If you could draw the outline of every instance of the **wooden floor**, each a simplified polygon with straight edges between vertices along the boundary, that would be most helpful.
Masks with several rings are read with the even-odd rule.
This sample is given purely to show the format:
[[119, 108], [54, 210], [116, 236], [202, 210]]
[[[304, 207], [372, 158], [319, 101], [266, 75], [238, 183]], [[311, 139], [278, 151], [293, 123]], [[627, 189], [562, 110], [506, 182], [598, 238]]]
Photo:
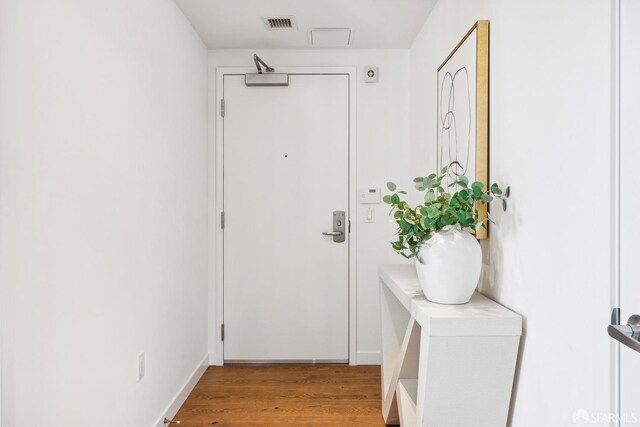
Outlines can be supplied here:
[[181, 421], [180, 427], [209, 426], [330, 426], [369, 427], [384, 426], [381, 413], [380, 378], [380, 366], [226, 366], [209, 368], [206, 372], [174, 419]]

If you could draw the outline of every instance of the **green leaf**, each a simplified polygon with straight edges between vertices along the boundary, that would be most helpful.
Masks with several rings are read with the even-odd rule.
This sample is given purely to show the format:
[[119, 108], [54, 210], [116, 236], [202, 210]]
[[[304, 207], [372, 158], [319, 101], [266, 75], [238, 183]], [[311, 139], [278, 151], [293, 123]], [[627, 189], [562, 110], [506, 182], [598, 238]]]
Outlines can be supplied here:
[[492, 201], [493, 199], [493, 197], [491, 195], [487, 194], [483, 194], [481, 197], [481, 201], [484, 203], [488, 203]]
[[444, 166], [441, 170], [441, 174], [443, 175], [447, 173], [448, 171], [448, 166]]
[[391, 182], [387, 182], [387, 187], [389, 190], [390, 191], [395, 191], [397, 187], [395, 183]]
[[402, 190], [400, 191], [399, 191], [396, 193], [406, 195], [407, 193], [407, 192]]
[[458, 183], [464, 188], [466, 188], [468, 186], [469, 182], [468, 178], [466, 176], [462, 175], [458, 177]]
[[502, 202], [503, 211], [506, 211], [507, 209], [507, 203], [505, 199], [503, 199]]
[[436, 196], [434, 191], [433, 190], [429, 190], [429, 191], [425, 193], [425, 197], [424, 198], [425, 202], [430, 203], [436, 200]]
[[422, 228], [426, 230], [432, 228], [434, 223], [435, 221], [436, 220], [427, 217], [423, 217], [420, 222], [420, 224], [422, 227]]
[[413, 179], [414, 184], [415, 183], [422, 182], [423, 180], [423, 178], [421, 177], [417, 177]]
[[391, 195], [385, 195], [383, 198], [383, 202], [387, 204], [391, 204], [392, 203], [391, 199]]
[[482, 182], [476, 181], [471, 186], [471, 187], [474, 192], [478, 191], [482, 191], [483, 187], [484, 189], [484, 185]]
[[510, 186], [507, 186], [505, 193], [506, 198], [507, 197], [510, 197]]
[[433, 173], [429, 175], [428, 174], [427, 179], [431, 179], [432, 180], [436, 178], [438, 176], [434, 173]]
[[498, 195], [502, 195], [502, 192], [498, 185], [495, 183], [493, 184], [492, 185], [490, 190], [493, 194]]
[[394, 194], [392, 195], [391, 196], [391, 203], [394, 204], [398, 204], [400, 202], [400, 198], [399, 198], [398, 194]]
[[434, 218], [440, 215], [440, 211], [439, 209], [434, 207], [435, 206], [429, 206], [425, 209], [427, 209], [427, 217], [430, 218]]

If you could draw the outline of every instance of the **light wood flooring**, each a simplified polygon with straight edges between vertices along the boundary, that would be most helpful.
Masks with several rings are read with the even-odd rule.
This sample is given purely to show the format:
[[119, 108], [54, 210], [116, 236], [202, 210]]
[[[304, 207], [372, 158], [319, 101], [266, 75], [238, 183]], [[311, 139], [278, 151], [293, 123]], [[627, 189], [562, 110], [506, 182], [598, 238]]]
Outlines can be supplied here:
[[380, 366], [325, 366], [238, 366], [210, 367], [206, 372], [174, 419], [181, 421], [180, 427], [211, 426], [221, 427], [234, 426], [318, 426], [371, 427], [384, 426], [381, 413]]

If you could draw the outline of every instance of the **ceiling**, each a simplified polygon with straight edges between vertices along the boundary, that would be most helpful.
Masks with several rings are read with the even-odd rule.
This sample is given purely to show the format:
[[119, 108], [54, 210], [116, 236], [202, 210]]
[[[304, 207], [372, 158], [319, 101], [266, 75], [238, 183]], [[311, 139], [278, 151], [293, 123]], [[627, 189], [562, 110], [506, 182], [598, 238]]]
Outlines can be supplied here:
[[[436, 0], [175, 0], [207, 46], [211, 49], [255, 48], [268, 49], [310, 49], [307, 35], [309, 28], [349, 28], [353, 30], [350, 48], [405, 48], [409, 47], [425, 21]], [[298, 30], [285, 30], [267, 31], [263, 22], [262, 17], [275, 15], [294, 15], [298, 26]]]

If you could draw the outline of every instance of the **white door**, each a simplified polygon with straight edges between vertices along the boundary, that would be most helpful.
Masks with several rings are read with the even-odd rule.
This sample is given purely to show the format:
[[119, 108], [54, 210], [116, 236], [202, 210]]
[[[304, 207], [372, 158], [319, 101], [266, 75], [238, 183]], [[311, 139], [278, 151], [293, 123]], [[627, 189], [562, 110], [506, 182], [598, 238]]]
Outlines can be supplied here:
[[[621, 232], [620, 237], [620, 287], [621, 323], [626, 324], [629, 317], [640, 312], [640, 222], [637, 217], [640, 213], [640, 197], [638, 197], [638, 186], [640, 179], [640, 83], [640, 1], [636, 0], [621, 0], [621, 57], [620, 94], [621, 98], [620, 121], [620, 152], [621, 156], [620, 185]], [[620, 344], [620, 394], [621, 400], [620, 425], [640, 425], [640, 353]]]
[[[246, 87], [243, 75], [224, 75], [224, 96], [225, 103], [224, 132], [224, 363], [347, 363], [349, 355], [349, 262], [348, 210], [349, 206], [349, 75], [290, 75], [290, 85], [285, 87]], [[334, 211], [344, 211], [345, 240], [339, 243], [322, 232], [333, 232]]]

